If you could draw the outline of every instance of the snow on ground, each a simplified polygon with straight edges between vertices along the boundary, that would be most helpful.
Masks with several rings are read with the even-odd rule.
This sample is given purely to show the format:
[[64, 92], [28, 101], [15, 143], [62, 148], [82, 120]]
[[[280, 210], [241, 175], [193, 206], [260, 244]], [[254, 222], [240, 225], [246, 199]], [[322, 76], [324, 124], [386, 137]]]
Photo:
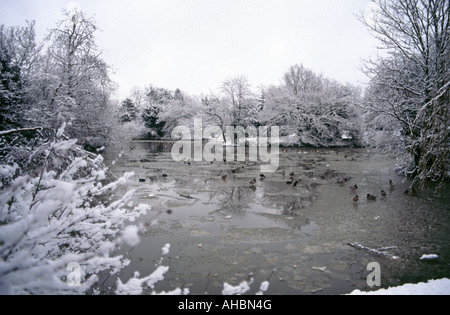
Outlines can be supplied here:
[[450, 279], [442, 279], [440, 280], [431, 280], [426, 283], [412, 284], [407, 284], [402, 286], [370, 292], [364, 292], [356, 290], [348, 295], [450, 295]]

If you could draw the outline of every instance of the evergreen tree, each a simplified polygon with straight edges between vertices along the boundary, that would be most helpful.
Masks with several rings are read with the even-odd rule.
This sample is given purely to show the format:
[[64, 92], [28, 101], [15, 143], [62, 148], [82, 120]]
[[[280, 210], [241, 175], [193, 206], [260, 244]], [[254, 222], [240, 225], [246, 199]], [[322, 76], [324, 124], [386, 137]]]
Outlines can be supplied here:
[[119, 120], [121, 123], [125, 123], [134, 121], [138, 118], [139, 110], [137, 107], [131, 99], [127, 98], [122, 103], [120, 108], [119, 109]]

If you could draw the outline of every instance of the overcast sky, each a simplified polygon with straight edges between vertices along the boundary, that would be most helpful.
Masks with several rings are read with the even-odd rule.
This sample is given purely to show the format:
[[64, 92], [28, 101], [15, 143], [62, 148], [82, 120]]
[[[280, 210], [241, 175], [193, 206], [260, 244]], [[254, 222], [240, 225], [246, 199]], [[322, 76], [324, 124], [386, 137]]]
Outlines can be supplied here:
[[255, 90], [259, 85], [279, 84], [284, 72], [292, 65], [301, 64], [338, 81], [358, 84], [367, 80], [359, 69], [362, 60], [375, 55], [375, 43], [366, 29], [354, 16], [368, 7], [370, 0], [126, 0], [81, 0], [77, 1], [51, 0], [0, 0], [0, 24], [11, 25], [24, 25], [26, 20], [36, 20], [37, 32], [42, 36], [62, 18], [62, 10], [76, 3], [89, 16], [94, 16], [98, 26], [102, 31], [97, 34], [97, 44], [104, 51], [103, 59], [115, 69], [112, 77], [119, 86], [119, 96], [125, 97], [134, 86], [143, 87], [150, 84], [171, 89], [179, 88], [191, 94], [215, 92], [224, 80], [235, 75], [246, 75]]

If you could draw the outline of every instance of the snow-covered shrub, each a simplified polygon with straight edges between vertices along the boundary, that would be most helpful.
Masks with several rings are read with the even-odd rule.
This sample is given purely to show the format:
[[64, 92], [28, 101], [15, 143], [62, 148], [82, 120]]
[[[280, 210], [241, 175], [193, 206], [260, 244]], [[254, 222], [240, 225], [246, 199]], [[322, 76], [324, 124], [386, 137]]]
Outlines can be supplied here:
[[[105, 271], [116, 273], [129, 263], [123, 256], [113, 256], [112, 251], [125, 239], [121, 233], [128, 221], [132, 222], [148, 210], [147, 206], [141, 205], [135, 208], [127, 207], [134, 191], [128, 192], [116, 200], [105, 201], [107, 196], [120, 185], [125, 183], [133, 174], [127, 174], [115, 181], [109, 183], [102, 157], [90, 154], [77, 145], [75, 140], [65, 139], [61, 130], [54, 133], [55, 137], [51, 140], [36, 141], [37, 145], [23, 149], [29, 165], [35, 160], [35, 168], [33, 172], [23, 171], [22, 167], [31, 167], [25, 164], [19, 165], [10, 155], [7, 160], [3, 155], [0, 165], [0, 173], [3, 185], [0, 191], [0, 294], [38, 294], [85, 293], [97, 280], [98, 272]], [[68, 286], [67, 278], [73, 265], [80, 267], [80, 279], [76, 286]]]

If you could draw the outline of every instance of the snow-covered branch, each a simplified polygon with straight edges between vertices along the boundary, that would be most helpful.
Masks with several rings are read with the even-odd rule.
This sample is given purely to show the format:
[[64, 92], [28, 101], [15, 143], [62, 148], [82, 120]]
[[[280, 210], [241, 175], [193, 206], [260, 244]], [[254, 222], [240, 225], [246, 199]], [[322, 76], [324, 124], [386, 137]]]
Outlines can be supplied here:
[[[121, 234], [124, 226], [149, 210], [148, 206], [143, 205], [133, 208], [127, 206], [133, 194], [132, 190], [116, 200], [106, 203], [102, 201], [102, 195], [109, 193], [127, 181], [132, 174], [128, 174], [116, 181], [104, 186], [103, 182], [108, 179], [100, 156], [92, 159], [88, 153], [82, 158], [75, 157], [81, 149], [72, 141], [63, 140], [46, 144], [49, 154], [48, 159], [53, 161], [43, 169], [37, 177], [27, 174], [14, 178], [9, 185], [0, 191], [0, 292], [4, 294], [22, 294], [85, 293], [98, 280], [97, 275], [100, 271], [107, 270], [114, 274], [129, 263], [123, 256], [112, 256], [113, 251], [124, 239]], [[66, 284], [67, 266], [71, 263], [80, 264], [82, 273], [81, 286], [71, 287]], [[51, 168], [56, 165], [68, 165], [60, 171], [56, 171]]]
[[31, 128], [15, 129], [3, 131], [0, 131], [0, 137], [5, 136], [6, 136], [17, 133], [34, 132], [45, 131], [43, 130], [50, 131], [54, 131], [54, 130], [50, 128], [41, 127], [37, 127], [35, 128]]

